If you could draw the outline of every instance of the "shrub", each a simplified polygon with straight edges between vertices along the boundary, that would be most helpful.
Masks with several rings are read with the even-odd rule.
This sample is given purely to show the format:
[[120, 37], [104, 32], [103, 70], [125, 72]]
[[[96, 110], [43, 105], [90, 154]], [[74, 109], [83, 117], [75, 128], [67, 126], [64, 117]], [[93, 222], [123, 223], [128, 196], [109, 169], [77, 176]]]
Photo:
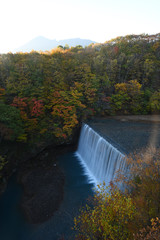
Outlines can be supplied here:
[[128, 176], [126, 176], [121, 172], [119, 179], [122, 178], [122, 181], [125, 181], [126, 187], [130, 193], [133, 201], [136, 208], [137, 213], [136, 218], [137, 226], [141, 228], [146, 226], [150, 223], [150, 219], [160, 217], [160, 160], [160, 149], [149, 148], [142, 151], [142, 153], [138, 153], [133, 156], [126, 159], [130, 169]]
[[112, 185], [108, 188], [103, 183], [103, 186], [99, 186], [99, 191], [94, 195], [93, 200], [93, 206], [86, 205], [86, 208], [81, 209], [80, 214], [77, 218], [74, 219], [74, 229], [78, 232], [76, 238], [77, 239], [86, 240], [101, 240], [105, 239], [110, 240], [124, 240], [128, 239], [132, 237], [132, 232], [130, 228], [130, 224], [134, 217], [135, 213], [135, 208], [133, 204], [132, 200], [129, 195], [125, 195], [121, 192], [116, 187]]
[[147, 226], [146, 228], [141, 229], [138, 233], [134, 235], [134, 240], [159, 240], [160, 238], [160, 222], [159, 218], [153, 218], [155, 219], [151, 219], [151, 226]]

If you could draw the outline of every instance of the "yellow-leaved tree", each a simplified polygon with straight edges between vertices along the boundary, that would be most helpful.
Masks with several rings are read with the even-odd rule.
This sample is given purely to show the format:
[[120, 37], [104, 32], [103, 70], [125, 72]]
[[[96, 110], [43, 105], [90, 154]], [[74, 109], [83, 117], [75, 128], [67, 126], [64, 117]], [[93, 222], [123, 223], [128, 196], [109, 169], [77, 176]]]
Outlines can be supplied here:
[[135, 216], [135, 208], [131, 198], [129, 195], [124, 195], [118, 188], [111, 184], [111, 187], [106, 187], [105, 184], [98, 186], [99, 190], [94, 196], [92, 206], [87, 205], [80, 211], [80, 215], [74, 219], [74, 228], [77, 232], [76, 239], [79, 240], [120, 240], [126, 240], [133, 236], [132, 230], [130, 229], [130, 225]]

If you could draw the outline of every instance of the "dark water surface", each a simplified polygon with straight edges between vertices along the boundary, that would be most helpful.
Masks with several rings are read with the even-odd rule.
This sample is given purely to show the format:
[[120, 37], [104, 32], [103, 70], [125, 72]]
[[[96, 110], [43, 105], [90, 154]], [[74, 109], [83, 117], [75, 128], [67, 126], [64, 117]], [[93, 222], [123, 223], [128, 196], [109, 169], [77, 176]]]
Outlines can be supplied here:
[[106, 118], [102, 119], [96, 119], [96, 118], [86, 123], [103, 137], [121, 152], [125, 154], [127, 154], [140, 151], [144, 148], [152, 146], [153, 147], [160, 147], [160, 123], [151, 122], [143, 121], [144, 122], [136, 121], [121, 121], [124, 119], [110, 119]]
[[26, 222], [20, 210], [19, 205], [22, 193], [21, 187], [16, 183], [15, 178], [11, 179], [7, 189], [3, 196], [0, 199], [0, 240], [57, 240], [63, 237], [67, 240], [70, 239], [74, 239], [74, 233], [71, 228], [73, 227], [73, 217], [77, 215], [79, 207], [85, 204], [87, 198], [93, 194], [93, 185], [89, 183], [87, 177], [83, 175], [83, 170], [79, 162], [72, 151], [69, 153], [64, 155], [59, 158], [59, 164], [63, 171], [65, 176], [64, 197], [63, 201], [60, 206], [59, 210], [55, 212], [54, 216], [44, 223], [37, 225], [31, 225]]
[[19, 206], [22, 194], [22, 190], [21, 186], [17, 184], [15, 175], [10, 180], [6, 190], [4, 194], [1, 196], [0, 201], [0, 240], [16, 240], [23, 239], [33, 230], [33, 226], [29, 225], [25, 220], [22, 212], [21, 211]]

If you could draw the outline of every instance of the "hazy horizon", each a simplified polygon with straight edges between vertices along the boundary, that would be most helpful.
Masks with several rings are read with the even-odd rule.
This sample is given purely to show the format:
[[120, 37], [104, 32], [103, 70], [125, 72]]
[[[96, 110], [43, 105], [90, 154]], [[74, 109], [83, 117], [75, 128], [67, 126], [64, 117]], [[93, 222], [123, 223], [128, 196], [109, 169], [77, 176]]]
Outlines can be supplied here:
[[55, 40], [53, 39], [59, 40], [76, 38], [89, 39], [96, 42], [101, 43], [119, 36], [123, 36], [133, 34], [155, 34], [160, 32], [159, 28], [160, 24], [160, 13], [159, 15], [160, 4], [160, 0], [137, 0], [133, 1], [129, 0], [80, 0], [82, 1], [74, 0], [16, 0], [14, 1], [10, 0], [0, 1], [1, 16], [0, 14], [1, 28], [0, 49], [0, 53], [12, 51], [33, 39], [39, 36], [42, 36], [48, 39]]
[[59, 45], [65, 46], [66, 44], [70, 47], [74, 47], [78, 45], [80, 45], [83, 47], [90, 45], [91, 43], [95, 43], [96, 42], [91, 40], [78, 38], [67, 39], [63, 39], [58, 41], [55, 39], [49, 39], [42, 36], [38, 36], [25, 44], [14, 50], [13, 53], [21, 51], [24, 52], [29, 52], [33, 50], [38, 51], [48, 51], [55, 48]]

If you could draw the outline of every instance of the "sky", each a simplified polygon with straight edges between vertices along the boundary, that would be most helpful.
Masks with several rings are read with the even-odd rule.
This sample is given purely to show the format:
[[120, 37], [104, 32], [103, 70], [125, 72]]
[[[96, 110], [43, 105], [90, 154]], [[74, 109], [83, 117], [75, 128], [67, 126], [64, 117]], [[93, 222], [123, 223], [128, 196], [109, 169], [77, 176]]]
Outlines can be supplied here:
[[61, 40], [71, 38], [80, 38], [89, 39], [101, 43], [114, 38], [131, 34], [140, 34], [144, 33], [149, 34], [155, 34], [160, 32], [160, 0], [0, 0], [0, 53], [12, 51], [36, 37], [41, 36], [51, 39]]

